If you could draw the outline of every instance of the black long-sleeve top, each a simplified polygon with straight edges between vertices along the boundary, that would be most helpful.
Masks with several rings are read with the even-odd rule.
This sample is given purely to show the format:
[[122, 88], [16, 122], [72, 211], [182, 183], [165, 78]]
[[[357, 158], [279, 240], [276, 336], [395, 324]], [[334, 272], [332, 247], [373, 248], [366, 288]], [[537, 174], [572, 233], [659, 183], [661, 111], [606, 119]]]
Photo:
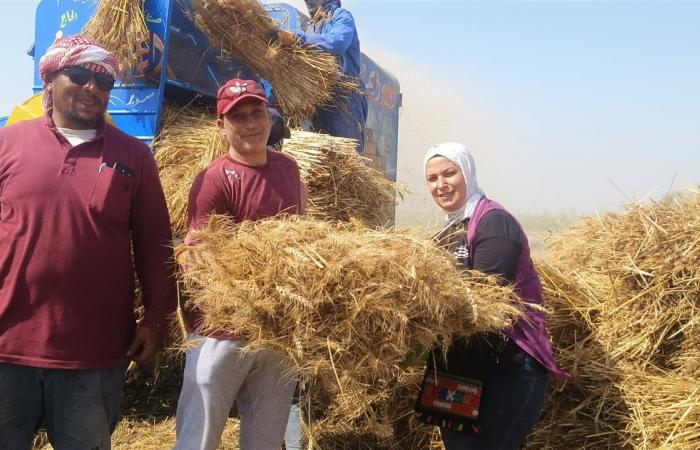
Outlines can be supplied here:
[[466, 269], [473, 269], [485, 273], [500, 276], [508, 283], [515, 283], [517, 265], [520, 255], [524, 236], [520, 227], [515, 219], [508, 212], [501, 210], [491, 210], [484, 215], [480, 221], [474, 235], [474, 255], [468, 255], [469, 247], [466, 241], [468, 224], [468, 220], [451, 226], [443, 230], [437, 237], [439, 243], [446, 246], [454, 255], [458, 264]]
[[472, 255], [473, 269], [489, 274], [499, 275], [510, 283], [515, 283], [517, 265], [520, 255], [524, 237], [520, 227], [515, 219], [508, 212], [501, 210], [491, 210], [485, 214], [479, 223], [474, 236], [474, 254]]

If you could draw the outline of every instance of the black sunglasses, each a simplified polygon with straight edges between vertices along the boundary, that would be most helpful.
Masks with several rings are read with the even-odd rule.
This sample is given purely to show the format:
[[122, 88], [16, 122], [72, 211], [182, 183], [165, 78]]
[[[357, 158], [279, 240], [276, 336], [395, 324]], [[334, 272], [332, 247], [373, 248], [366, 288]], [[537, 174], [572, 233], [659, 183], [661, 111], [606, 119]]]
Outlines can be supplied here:
[[96, 73], [86, 68], [79, 66], [75, 66], [71, 68], [63, 71], [67, 74], [71, 82], [80, 86], [85, 86], [94, 77], [98, 89], [105, 92], [109, 91], [114, 87], [115, 79], [108, 75], [100, 73]]

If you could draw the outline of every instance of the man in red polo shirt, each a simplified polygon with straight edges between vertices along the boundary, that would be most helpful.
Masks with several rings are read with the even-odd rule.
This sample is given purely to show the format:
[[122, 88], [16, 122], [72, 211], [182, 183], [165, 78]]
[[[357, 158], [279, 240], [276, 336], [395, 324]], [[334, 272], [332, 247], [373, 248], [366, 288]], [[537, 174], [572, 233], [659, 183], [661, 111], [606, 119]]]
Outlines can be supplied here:
[[[118, 419], [125, 370], [129, 359], [140, 363], [151, 359], [160, 348], [168, 316], [176, 306], [169, 219], [154, 159], [147, 145], [106, 123], [103, 117], [117, 73], [117, 63], [112, 55], [85, 36], [72, 36], [53, 43], [39, 64], [43, 81], [46, 116], [0, 129], [0, 448], [30, 450], [35, 429], [44, 421], [51, 444], [57, 449], [110, 449], [110, 437]], [[134, 316], [134, 267], [142, 289], [145, 317], [138, 328]]]
[[[232, 335], [209, 335], [205, 337], [197, 334], [200, 317], [194, 312], [189, 312], [188, 323], [200, 345], [187, 350], [183, 384], [177, 410], [177, 441], [175, 450], [217, 449], [232, 405], [236, 400], [241, 419], [240, 434], [240, 450], [280, 450], [296, 382], [278, 354], [268, 351], [241, 353], [245, 337]], [[303, 213], [304, 189], [296, 162], [286, 155], [266, 147], [271, 128], [271, 121], [264, 92], [255, 81], [233, 79], [219, 89], [217, 103], [217, 124], [229, 143], [229, 152], [216, 160], [197, 177], [190, 192], [189, 205], [189, 221], [191, 229], [201, 228], [210, 214], [227, 214], [236, 222], [262, 219], [282, 213]]]

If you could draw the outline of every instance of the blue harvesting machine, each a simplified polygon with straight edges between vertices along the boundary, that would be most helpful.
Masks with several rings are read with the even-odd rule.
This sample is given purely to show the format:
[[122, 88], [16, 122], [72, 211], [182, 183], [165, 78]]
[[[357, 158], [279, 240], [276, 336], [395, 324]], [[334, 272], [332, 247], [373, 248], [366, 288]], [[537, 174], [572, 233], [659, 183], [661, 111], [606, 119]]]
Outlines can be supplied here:
[[[108, 111], [117, 127], [150, 144], [158, 132], [165, 101], [185, 102], [197, 97], [214, 105], [217, 88], [232, 77], [261, 78], [242, 64], [219, 58], [219, 50], [211, 47], [208, 40], [186, 15], [190, 5], [188, 0], [145, 0], [144, 9], [151, 40], [145, 60], [146, 68], [140, 76], [128, 84], [117, 84], [111, 93]], [[398, 124], [401, 95], [398, 80], [363, 53], [361, 77], [365, 84], [369, 107], [364, 156], [372, 160], [372, 165], [386, 174], [388, 178], [395, 181], [398, 143]], [[58, 36], [79, 33], [96, 10], [97, 2], [93, 0], [41, 0], [36, 12], [35, 41], [29, 53], [34, 59], [33, 89], [36, 94], [42, 91], [42, 83], [38, 71], [39, 59]], [[285, 29], [298, 30], [308, 23], [308, 17], [289, 5], [282, 3], [265, 5], [266, 11]], [[0, 118], [0, 126], [4, 125], [8, 118]]]

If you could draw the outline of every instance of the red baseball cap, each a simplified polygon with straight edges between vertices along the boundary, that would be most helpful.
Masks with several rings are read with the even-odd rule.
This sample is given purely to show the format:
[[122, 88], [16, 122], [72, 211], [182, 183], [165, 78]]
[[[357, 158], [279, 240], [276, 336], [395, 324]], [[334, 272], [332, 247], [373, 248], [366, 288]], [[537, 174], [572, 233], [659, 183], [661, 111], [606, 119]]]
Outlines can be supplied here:
[[247, 98], [255, 98], [266, 104], [269, 102], [264, 91], [256, 81], [252, 80], [231, 79], [219, 88], [217, 95], [217, 116], [220, 117], [224, 115], [234, 107], [240, 101]]

